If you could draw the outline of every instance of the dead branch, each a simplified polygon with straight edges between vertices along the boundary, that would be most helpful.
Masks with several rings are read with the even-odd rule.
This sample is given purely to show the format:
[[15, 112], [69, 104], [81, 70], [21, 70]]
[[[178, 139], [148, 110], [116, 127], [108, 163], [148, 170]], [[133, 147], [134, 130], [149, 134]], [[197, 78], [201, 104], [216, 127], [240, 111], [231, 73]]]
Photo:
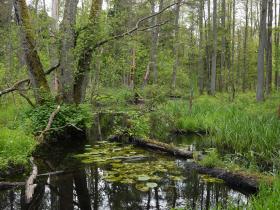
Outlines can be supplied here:
[[35, 189], [37, 185], [36, 183], [35, 185], [35, 180], [37, 176], [38, 172], [38, 168], [37, 167], [34, 163], [34, 158], [32, 158], [34, 157], [30, 158], [30, 161], [32, 165], [32, 170], [31, 174], [26, 182], [25, 195], [25, 197], [26, 203], [30, 203], [32, 199]]
[[[21, 80], [17, 82], [9, 88], [5, 89], [1, 91], [0, 92], [0, 98], [3, 94], [4, 95], [11, 92], [18, 91], [25, 83], [29, 84], [30, 83], [30, 79], [25, 79]], [[58, 64], [52, 67], [45, 72], [45, 75], [48, 75], [55, 70], [60, 66], [60, 63], [58, 63]]]
[[[148, 16], [146, 16], [138, 20], [135, 26], [131, 29], [126, 32], [122, 33], [123, 34], [116, 35], [104, 40], [99, 42], [93, 47], [94, 49], [99, 47], [108, 42], [114, 40], [133, 34], [134, 32], [143, 30], [143, 29], [140, 29], [142, 23], [147, 20], [162, 13], [173, 6], [177, 4], [180, 4], [180, 2], [175, 2], [165, 7], [161, 10], [155, 13]], [[157, 27], [161, 25], [162, 24], [158, 24], [149, 27], [143, 28], [145, 29], [144, 30], [148, 30], [148, 29]], [[162, 25], [168, 22], [167, 20], [165, 23], [163, 21]], [[185, 2], [181, 2], [182, 5]]]
[[53, 111], [49, 118], [48, 123], [46, 127], [37, 138], [37, 139], [39, 142], [43, 142], [45, 134], [51, 129], [51, 126], [55, 117], [60, 110], [61, 106], [59, 104], [56, 109], [56, 110]]

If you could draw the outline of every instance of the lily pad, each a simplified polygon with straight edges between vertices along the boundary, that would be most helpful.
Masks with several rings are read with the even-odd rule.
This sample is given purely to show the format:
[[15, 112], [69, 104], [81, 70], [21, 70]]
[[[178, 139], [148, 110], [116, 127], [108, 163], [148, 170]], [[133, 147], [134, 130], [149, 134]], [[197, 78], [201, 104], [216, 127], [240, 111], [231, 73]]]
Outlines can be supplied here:
[[146, 175], [141, 175], [139, 176], [138, 177], [138, 181], [146, 181], [150, 180], [150, 177]]
[[147, 185], [142, 184], [138, 184], [134, 187], [136, 187], [136, 189], [142, 192], [148, 192], [149, 191], [149, 187], [145, 186]]
[[154, 188], [158, 186], [158, 184], [153, 182], [148, 182], [147, 181], [146, 186], [150, 188]]

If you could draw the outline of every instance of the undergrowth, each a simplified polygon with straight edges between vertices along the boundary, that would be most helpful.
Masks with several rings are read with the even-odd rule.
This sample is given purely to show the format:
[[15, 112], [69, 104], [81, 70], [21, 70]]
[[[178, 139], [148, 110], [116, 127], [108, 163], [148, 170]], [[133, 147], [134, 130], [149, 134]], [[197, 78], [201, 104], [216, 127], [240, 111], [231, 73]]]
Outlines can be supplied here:
[[200, 97], [194, 100], [192, 109], [190, 112], [187, 100], [182, 100], [170, 101], [157, 107], [157, 111], [151, 114], [151, 121], [156, 131], [154, 134], [156, 138], [163, 138], [171, 132], [176, 131], [193, 132], [206, 131], [211, 135], [214, 140], [216, 145], [220, 152], [240, 154], [249, 163], [264, 165], [272, 165], [279, 167], [279, 161], [280, 156], [279, 151], [280, 143], [279, 139], [280, 133], [279, 120], [276, 113], [278, 105], [277, 100], [268, 100], [263, 103], [256, 103], [255, 98], [249, 95], [239, 96], [235, 101], [230, 103], [226, 98], [221, 97]]

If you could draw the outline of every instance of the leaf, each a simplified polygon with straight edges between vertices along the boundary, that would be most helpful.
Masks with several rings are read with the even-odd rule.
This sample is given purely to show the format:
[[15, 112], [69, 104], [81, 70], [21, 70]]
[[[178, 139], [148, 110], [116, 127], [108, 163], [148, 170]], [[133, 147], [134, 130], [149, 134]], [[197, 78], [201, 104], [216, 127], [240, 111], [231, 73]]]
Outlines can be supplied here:
[[138, 184], [134, 187], [136, 187], [136, 189], [142, 192], [148, 192], [149, 191], [149, 187], [145, 186], [147, 185], [140, 184]]
[[140, 175], [139, 177], [138, 175], [138, 180], [141, 181], [146, 181], [150, 180], [150, 177], [146, 175]]
[[147, 181], [146, 186], [150, 188], [154, 188], [158, 186], [158, 184], [153, 182], [148, 182]]

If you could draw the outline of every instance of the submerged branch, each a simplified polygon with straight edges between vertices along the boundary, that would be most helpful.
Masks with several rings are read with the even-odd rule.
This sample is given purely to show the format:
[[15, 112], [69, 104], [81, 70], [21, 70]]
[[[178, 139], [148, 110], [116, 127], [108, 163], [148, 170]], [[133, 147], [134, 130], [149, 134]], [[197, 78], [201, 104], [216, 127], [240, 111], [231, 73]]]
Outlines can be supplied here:
[[35, 185], [35, 180], [37, 176], [38, 172], [38, 168], [37, 167], [34, 163], [34, 159], [32, 158], [31, 157], [30, 161], [32, 165], [32, 170], [31, 174], [26, 182], [25, 196], [26, 202], [26, 203], [30, 203], [32, 200], [35, 189], [37, 185], [36, 183]]

